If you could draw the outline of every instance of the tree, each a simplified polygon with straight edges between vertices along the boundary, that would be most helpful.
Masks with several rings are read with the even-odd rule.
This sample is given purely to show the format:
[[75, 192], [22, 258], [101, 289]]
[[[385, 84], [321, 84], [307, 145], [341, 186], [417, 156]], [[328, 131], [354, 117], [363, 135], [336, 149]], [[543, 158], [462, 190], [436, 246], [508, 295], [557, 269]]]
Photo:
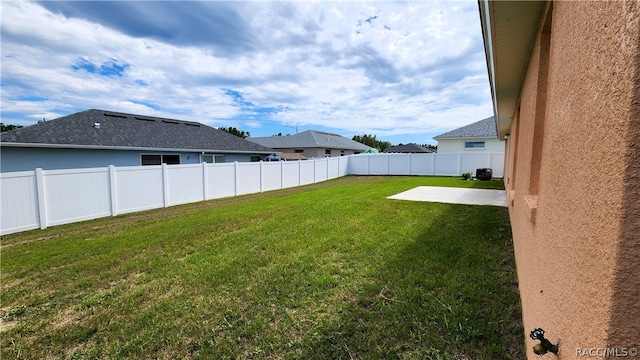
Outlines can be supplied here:
[[250, 133], [249, 132], [241, 131], [234, 127], [227, 127], [229, 128], [223, 127], [219, 127], [218, 130], [224, 131], [234, 135], [242, 138], [246, 138], [250, 137]]
[[20, 128], [24, 127], [20, 125], [12, 125], [14, 124], [5, 125], [5, 124], [0, 122], [0, 132], [10, 131], [11, 130], [19, 128]]
[[420, 146], [430, 149], [435, 150], [437, 150], [437, 145], [425, 144], [421, 145]]
[[359, 142], [370, 147], [375, 148], [381, 151], [391, 146], [391, 142], [387, 141], [378, 140], [376, 135], [363, 134], [365, 135], [355, 135], [352, 140]]

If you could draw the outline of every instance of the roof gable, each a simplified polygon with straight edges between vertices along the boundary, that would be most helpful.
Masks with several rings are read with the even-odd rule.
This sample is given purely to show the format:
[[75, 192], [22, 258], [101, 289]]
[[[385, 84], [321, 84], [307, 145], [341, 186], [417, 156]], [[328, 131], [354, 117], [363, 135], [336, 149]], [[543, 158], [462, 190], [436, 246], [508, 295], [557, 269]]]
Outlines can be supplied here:
[[193, 150], [201, 151], [250, 152], [273, 152], [272, 150], [260, 145], [220, 130], [195, 122], [91, 109], [33, 125], [3, 133], [2, 138], [2, 143], [23, 143], [57, 145], [64, 147], [64, 145], [95, 147], [143, 148]]
[[326, 148], [365, 151], [370, 148], [363, 144], [336, 134], [312, 130], [308, 130], [294, 135], [281, 136], [261, 137], [249, 138], [248, 140], [270, 148]]
[[497, 138], [497, 135], [495, 119], [493, 116], [465, 126], [442, 134], [434, 137], [434, 139], [455, 138]]

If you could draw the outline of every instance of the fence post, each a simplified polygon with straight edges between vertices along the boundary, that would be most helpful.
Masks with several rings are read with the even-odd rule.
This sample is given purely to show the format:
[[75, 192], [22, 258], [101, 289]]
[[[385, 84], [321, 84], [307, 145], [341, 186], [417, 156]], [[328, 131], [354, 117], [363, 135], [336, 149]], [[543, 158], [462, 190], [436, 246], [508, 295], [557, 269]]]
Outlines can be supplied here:
[[165, 208], [169, 206], [169, 202], [168, 171], [168, 167], [166, 163], [164, 163], [160, 166], [162, 166], [163, 189], [163, 205]]
[[457, 175], [461, 175], [462, 173], [461, 165], [462, 157], [462, 153], [458, 153], [457, 161], [458, 173]]
[[239, 190], [239, 168], [238, 161], [234, 161], [234, 195], [237, 196], [238, 196]]
[[110, 189], [111, 211], [111, 215], [116, 217], [117, 213], [117, 193], [116, 174], [116, 170], [114, 165], [109, 165], [108, 170], [109, 168], [109, 181]]
[[46, 209], [45, 194], [44, 183], [43, 168], [36, 168], [35, 172], [36, 174], [36, 179], [37, 195], [39, 215], [40, 229], [47, 229], [47, 218]]
[[298, 186], [301, 186], [301, 166], [302, 160], [299, 159], [298, 162]]
[[327, 157], [326, 164], [326, 179], [324, 180], [328, 180], [330, 175], [330, 158], [332, 157]]
[[432, 153], [431, 160], [431, 175], [435, 176], [436, 171], [435, 170], [435, 161], [437, 154], [438, 153]]
[[263, 162], [261, 159], [259, 163], [260, 183], [260, 193], [262, 193], [264, 192], [263, 187], [263, 170], [264, 170], [263, 166]]
[[280, 168], [281, 184], [280, 189], [284, 189], [284, 176], [285, 178], [284, 165], [285, 161], [279, 161], [280, 163]]
[[202, 162], [202, 166], [203, 190], [203, 201], [204, 201], [208, 200], [209, 196], [208, 191], [208, 179], [207, 164], [206, 162]]

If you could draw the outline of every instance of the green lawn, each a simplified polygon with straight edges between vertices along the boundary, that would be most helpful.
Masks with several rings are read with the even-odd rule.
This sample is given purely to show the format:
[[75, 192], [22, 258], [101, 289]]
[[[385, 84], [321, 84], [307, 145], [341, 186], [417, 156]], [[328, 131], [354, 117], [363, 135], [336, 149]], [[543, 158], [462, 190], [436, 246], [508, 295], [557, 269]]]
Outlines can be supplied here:
[[305, 187], [173, 207], [55, 227], [2, 237], [1, 268], [1, 358], [148, 359], [154, 358], [255, 359], [524, 359], [524, 341], [507, 208], [443, 204], [390, 200], [385, 197], [421, 185], [502, 188], [500, 181], [481, 182], [439, 177], [362, 177], [350, 176]]

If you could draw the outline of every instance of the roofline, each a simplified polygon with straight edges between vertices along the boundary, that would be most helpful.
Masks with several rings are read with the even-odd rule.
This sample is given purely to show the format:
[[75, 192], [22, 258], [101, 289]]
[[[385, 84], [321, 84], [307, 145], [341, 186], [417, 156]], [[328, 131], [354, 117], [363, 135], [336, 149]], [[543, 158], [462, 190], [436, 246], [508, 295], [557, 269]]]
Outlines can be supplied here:
[[[478, 4], [486, 58], [496, 123], [496, 127], [499, 139], [503, 139], [509, 130], [512, 118], [520, 99], [520, 92], [539, 25], [540, 16], [548, 5], [547, 1], [500, 1], [478, 0]], [[498, 41], [500, 46], [495, 46]]]
[[454, 137], [445, 137], [437, 136], [432, 138], [435, 140], [442, 139], [493, 139], [500, 140], [500, 138], [496, 136], [478, 136], [460, 137], [462, 136]]
[[367, 147], [365, 149], [357, 148], [359, 149], [347, 147], [329, 146], [302, 146], [296, 145], [298, 146], [283, 146], [285, 147], [279, 146], [272, 149], [288, 149], [295, 148], [316, 149], [328, 149], [343, 150], [364, 151], [365, 151], [371, 148], [365, 145], [363, 145]]
[[21, 147], [44, 148], [84, 149], [91, 150], [115, 150], [138, 151], [161, 151], [184, 152], [203, 152], [218, 153], [241, 154], [270, 154], [274, 151], [264, 151], [228, 150], [206, 149], [196, 149], [174, 148], [162, 148], [140, 147], [112, 146], [77, 145], [71, 144], [54, 144], [32, 143], [4, 142], [0, 142], [0, 147]]

